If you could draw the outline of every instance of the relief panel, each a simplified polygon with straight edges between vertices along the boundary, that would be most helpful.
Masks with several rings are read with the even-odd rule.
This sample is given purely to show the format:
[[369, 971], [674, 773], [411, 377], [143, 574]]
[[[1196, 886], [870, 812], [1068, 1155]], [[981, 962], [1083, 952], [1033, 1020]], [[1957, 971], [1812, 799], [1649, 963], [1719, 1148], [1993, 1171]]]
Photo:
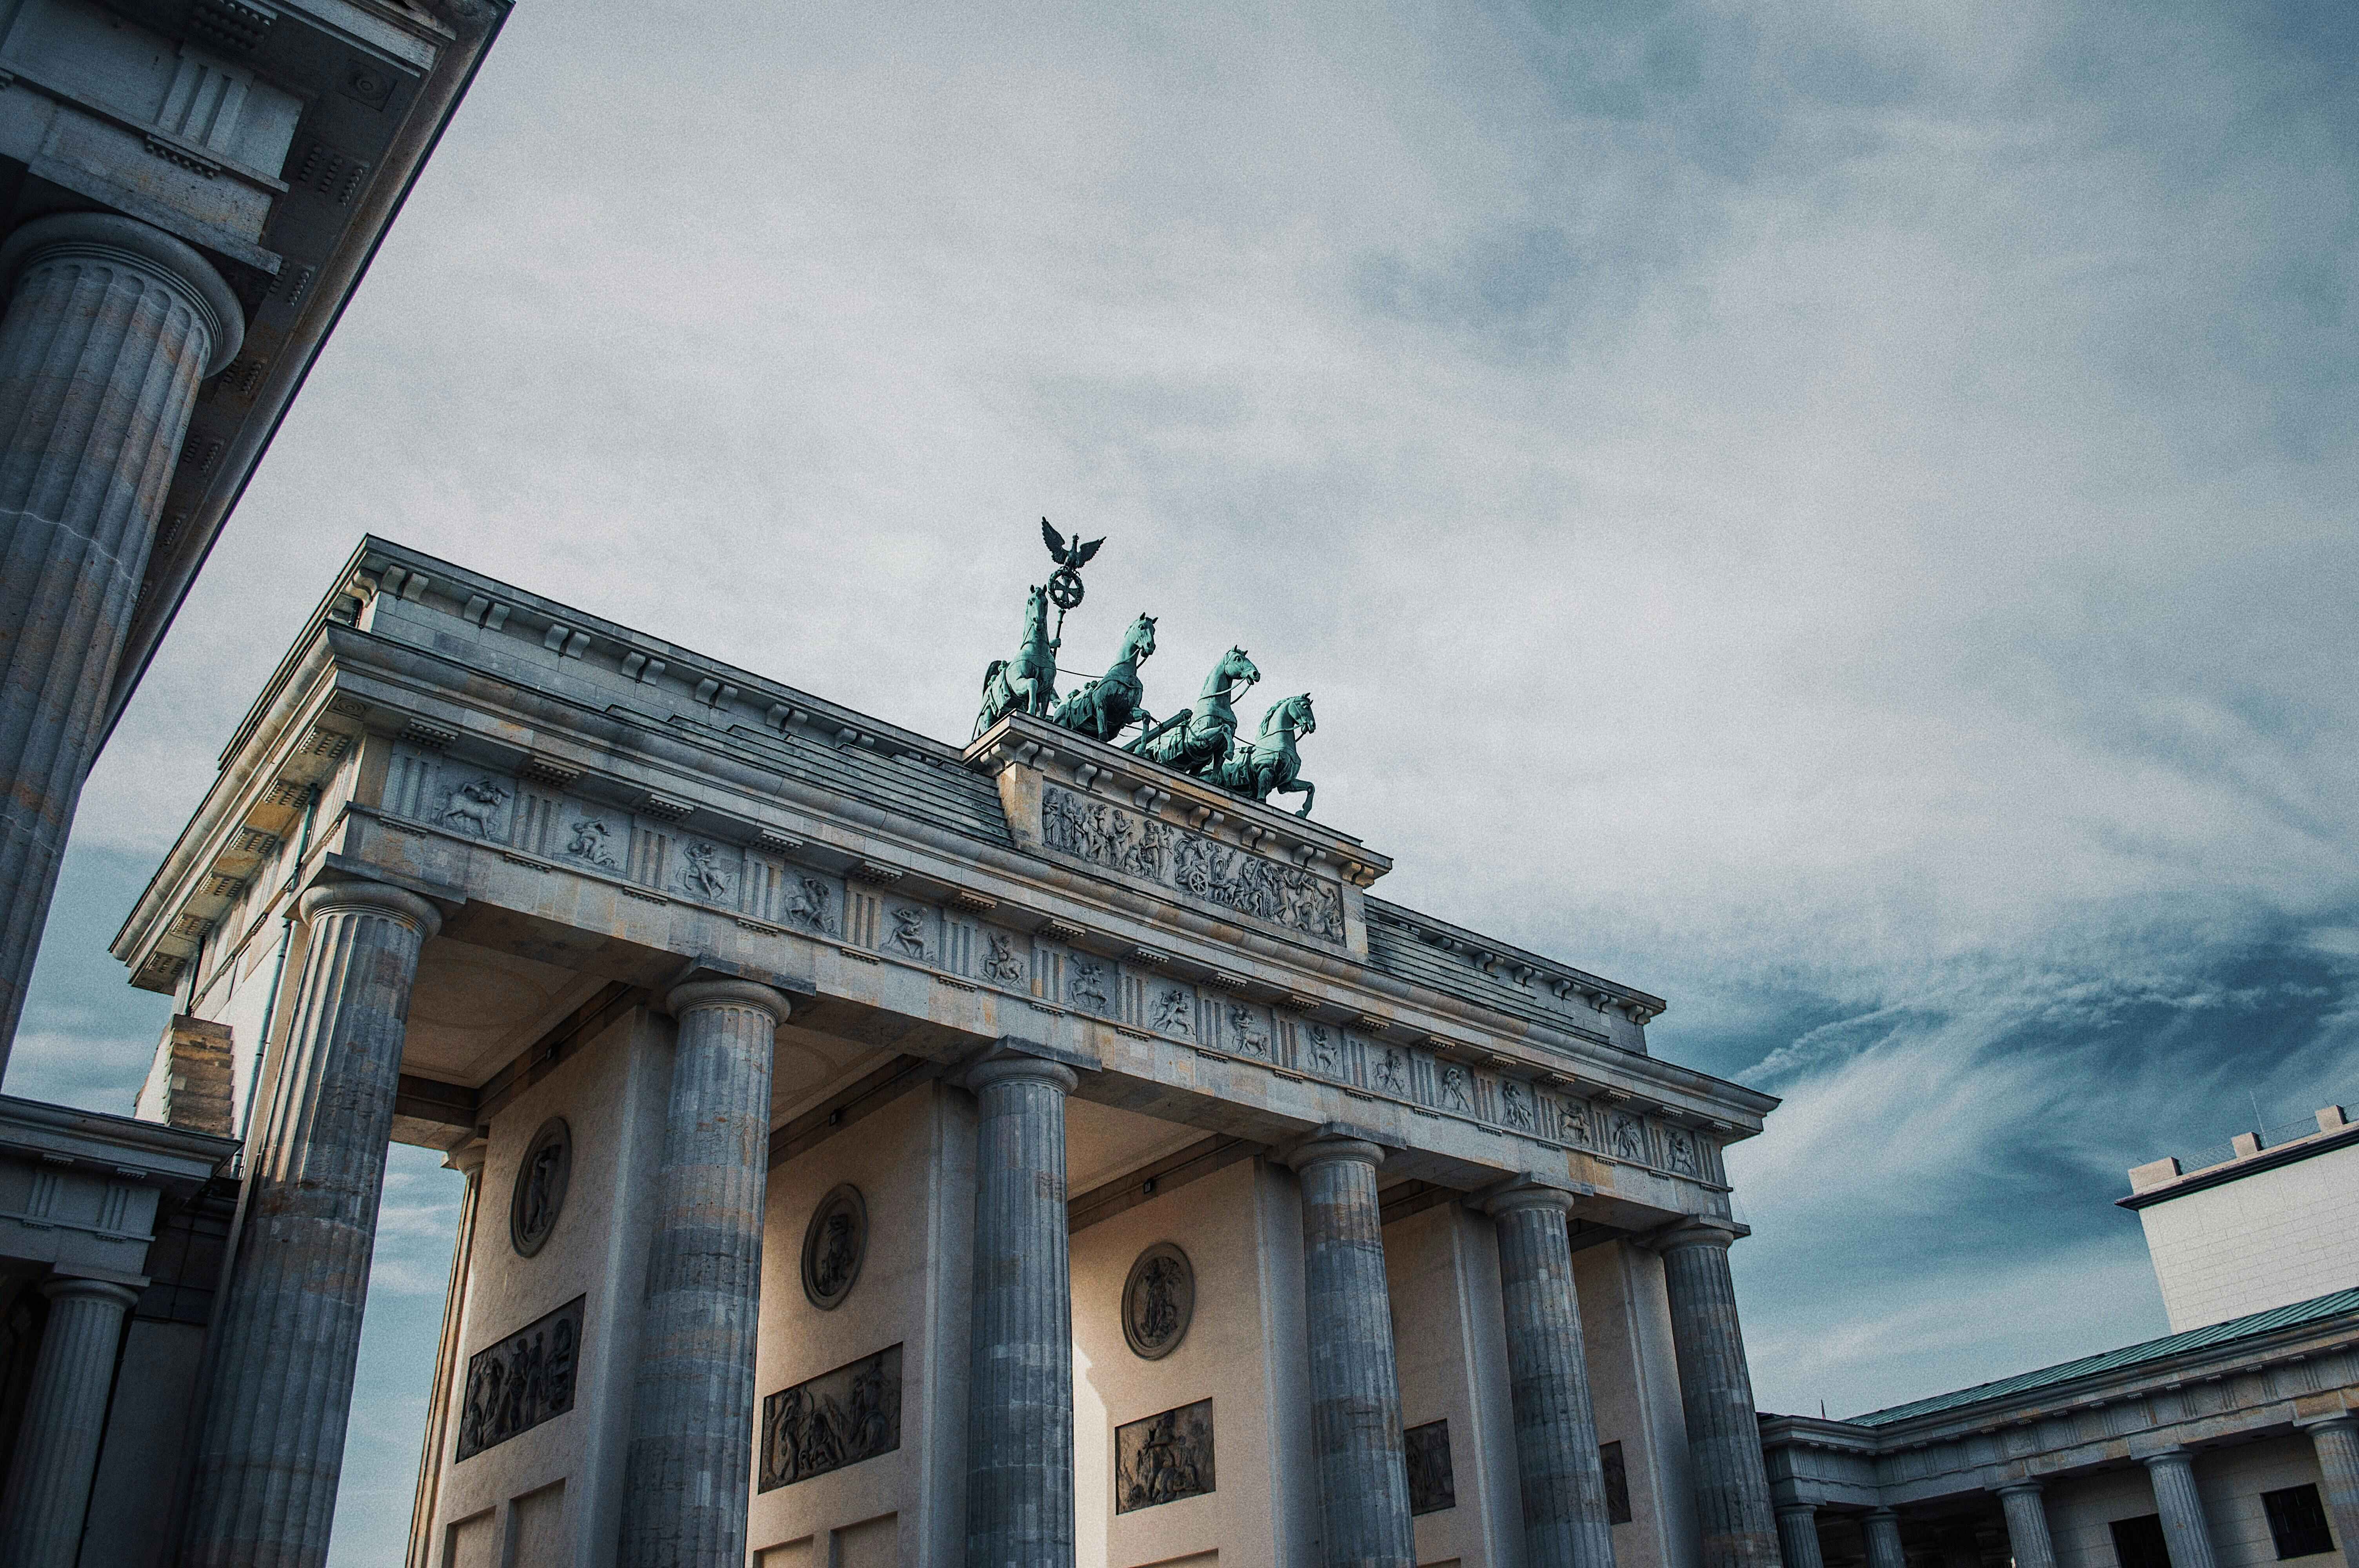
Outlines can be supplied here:
[[527, 1326], [472, 1356], [468, 1364], [455, 1459], [462, 1462], [572, 1409], [585, 1297], [578, 1296]]
[[1042, 793], [1042, 839], [1047, 848], [1169, 888], [1177, 892], [1338, 945], [1346, 941], [1341, 885], [1334, 881], [1050, 784]]
[[767, 1491], [898, 1450], [900, 1446], [903, 1346], [897, 1345], [774, 1393], [763, 1401], [758, 1491]]
[[1115, 1429], [1115, 1513], [1120, 1514], [1215, 1492], [1212, 1400], [1208, 1399], [1124, 1424]]

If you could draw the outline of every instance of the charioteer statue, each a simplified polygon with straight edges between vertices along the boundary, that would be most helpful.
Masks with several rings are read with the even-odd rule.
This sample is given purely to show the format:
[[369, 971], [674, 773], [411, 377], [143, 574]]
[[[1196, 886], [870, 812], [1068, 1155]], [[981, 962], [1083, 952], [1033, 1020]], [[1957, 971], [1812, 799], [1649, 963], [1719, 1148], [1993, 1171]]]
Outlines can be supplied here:
[[[1023, 711], [1113, 745], [1134, 725], [1141, 730], [1124, 749], [1257, 802], [1297, 793], [1304, 798], [1297, 815], [1310, 816], [1316, 786], [1300, 777], [1297, 741], [1316, 730], [1310, 697], [1306, 693], [1286, 698], [1266, 710], [1255, 739], [1240, 747], [1233, 701], [1262, 677], [1243, 648], [1232, 647], [1207, 676], [1196, 702], [1158, 724], [1146, 708], [1140, 668], [1156, 650], [1156, 619], [1142, 612], [1130, 623], [1113, 665], [1060, 701], [1055, 689], [1064, 614], [1085, 598], [1080, 571], [1105, 541], [1068, 540], [1043, 517], [1041, 534], [1055, 567], [1047, 582], [1028, 589], [1022, 643], [1013, 659], [994, 660], [986, 669], [974, 735], [979, 736], [1009, 713]], [[1053, 632], [1046, 612], [1052, 602], [1059, 611]]]

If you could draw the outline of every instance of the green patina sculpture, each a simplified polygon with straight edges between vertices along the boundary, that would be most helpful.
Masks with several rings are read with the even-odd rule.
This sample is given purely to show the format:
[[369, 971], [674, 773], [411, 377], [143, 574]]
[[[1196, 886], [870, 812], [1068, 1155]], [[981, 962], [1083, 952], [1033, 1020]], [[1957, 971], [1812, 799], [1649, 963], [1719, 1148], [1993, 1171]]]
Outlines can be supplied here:
[[[1056, 568], [1046, 583], [1028, 589], [1022, 645], [1014, 659], [993, 661], [986, 672], [975, 736], [1015, 711], [1032, 714], [1110, 744], [1135, 723], [1143, 730], [1125, 750], [1259, 803], [1284, 793], [1303, 795], [1298, 816], [1310, 816], [1316, 786], [1300, 778], [1297, 741], [1316, 730], [1310, 694], [1289, 697], [1267, 709], [1256, 740], [1239, 751], [1233, 700], [1260, 679], [1260, 673], [1242, 648], [1231, 647], [1207, 676], [1196, 703], [1157, 725], [1146, 711], [1139, 667], [1156, 652], [1156, 618], [1141, 612], [1128, 628], [1114, 665], [1060, 703], [1055, 687], [1064, 612], [1081, 604], [1085, 594], [1079, 572], [1105, 541], [1068, 541], [1043, 517], [1042, 535]], [[1046, 611], [1052, 601], [1060, 612], [1052, 633]]]
[[1315, 784], [1300, 778], [1297, 738], [1313, 733], [1316, 726], [1309, 693], [1289, 697], [1269, 708], [1261, 723], [1258, 738], [1247, 748], [1233, 755], [1209, 778], [1223, 787], [1262, 803], [1277, 794], [1301, 794], [1304, 798], [1297, 815], [1308, 817], [1315, 796]]
[[1143, 686], [1137, 669], [1155, 651], [1156, 619], [1142, 612], [1126, 632], [1115, 664], [1102, 676], [1090, 681], [1056, 708], [1052, 721], [1110, 743], [1133, 723], [1152, 724], [1143, 706]]

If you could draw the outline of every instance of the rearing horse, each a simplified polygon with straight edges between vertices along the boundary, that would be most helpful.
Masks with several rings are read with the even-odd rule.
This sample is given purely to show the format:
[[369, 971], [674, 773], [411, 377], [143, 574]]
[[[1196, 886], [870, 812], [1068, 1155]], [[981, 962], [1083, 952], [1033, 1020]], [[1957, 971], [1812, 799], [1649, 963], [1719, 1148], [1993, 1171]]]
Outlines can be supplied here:
[[1213, 783], [1261, 803], [1278, 794], [1300, 794], [1305, 797], [1297, 816], [1309, 816], [1315, 795], [1315, 785], [1299, 777], [1299, 758], [1296, 744], [1298, 738], [1314, 732], [1316, 725], [1309, 693], [1288, 697], [1266, 710], [1256, 742], [1229, 759], [1212, 778]]
[[1110, 742], [1134, 721], [1147, 727], [1152, 721], [1140, 704], [1144, 692], [1137, 667], [1155, 653], [1156, 621], [1141, 612], [1125, 633], [1116, 662], [1103, 676], [1093, 680], [1060, 704], [1053, 716], [1056, 723]]
[[1044, 587], [1033, 586], [1028, 592], [1023, 646], [1013, 660], [994, 660], [987, 668], [983, 686], [983, 701], [973, 734], [979, 736], [1009, 712], [1020, 710], [1035, 715], [1047, 716], [1055, 705], [1055, 654], [1060, 643], [1049, 635], [1047, 620], [1048, 599]]
[[1180, 772], [1209, 778], [1228, 759], [1237, 722], [1230, 698], [1260, 678], [1260, 673], [1241, 648], [1232, 647], [1208, 676], [1194, 705], [1143, 735], [1126, 748]]

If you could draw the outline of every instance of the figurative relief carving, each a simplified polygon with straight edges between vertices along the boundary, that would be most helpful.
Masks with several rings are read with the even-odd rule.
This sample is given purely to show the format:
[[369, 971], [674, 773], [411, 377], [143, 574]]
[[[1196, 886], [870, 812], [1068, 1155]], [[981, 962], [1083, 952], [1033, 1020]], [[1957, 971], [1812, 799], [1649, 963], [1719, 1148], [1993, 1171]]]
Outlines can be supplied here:
[[986, 952], [983, 965], [984, 978], [999, 984], [1010, 984], [1021, 981], [1025, 977], [1024, 965], [1014, 954], [1011, 938], [1004, 934], [993, 932], [987, 933]]
[[1699, 1175], [1699, 1162], [1694, 1140], [1687, 1131], [1671, 1128], [1666, 1134], [1666, 1156], [1669, 1168], [1675, 1173], [1690, 1176]]
[[1632, 1161], [1643, 1161], [1645, 1157], [1645, 1135], [1642, 1122], [1636, 1117], [1617, 1114], [1612, 1119], [1611, 1132], [1613, 1152], [1616, 1158]]
[[1139, 1255], [1126, 1279], [1122, 1302], [1124, 1334], [1130, 1349], [1142, 1359], [1156, 1360], [1169, 1355], [1184, 1338], [1192, 1319], [1195, 1287], [1191, 1263], [1177, 1245], [1166, 1242], [1150, 1246]]
[[1115, 1513], [1125, 1513], [1215, 1491], [1212, 1400], [1207, 1399], [1116, 1427]]
[[497, 830], [500, 809], [512, 792], [488, 776], [448, 789], [440, 819], [443, 825], [472, 829], [479, 838], [490, 839]]
[[887, 938], [887, 945], [908, 956], [929, 963], [933, 957], [927, 928], [929, 911], [921, 907], [894, 906], [889, 912], [893, 928]]
[[1309, 1024], [1305, 1030], [1312, 1070], [1332, 1078], [1339, 1076], [1340, 1051], [1334, 1034], [1323, 1025]]
[[1563, 1136], [1568, 1141], [1582, 1147], [1589, 1147], [1593, 1143], [1588, 1102], [1569, 1098], [1560, 1102]]
[[1511, 1128], [1527, 1130], [1533, 1130], [1534, 1120], [1530, 1100], [1522, 1086], [1511, 1081], [1503, 1081], [1501, 1091], [1502, 1113], [1506, 1124]]
[[721, 850], [715, 844], [703, 841], [690, 841], [683, 850], [683, 867], [679, 878], [681, 890], [692, 895], [716, 901], [724, 898], [731, 888], [728, 874], [720, 862]]
[[1228, 1010], [1230, 1027], [1234, 1039], [1235, 1048], [1240, 1054], [1267, 1059], [1271, 1052], [1268, 1034], [1250, 1008], [1233, 1004]]
[[1192, 1000], [1185, 989], [1171, 986], [1160, 992], [1152, 1026], [1158, 1032], [1192, 1040], [1195, 1033]]
[[469, 1360], [455, 1459], [461, 1462], [572, 1409], [585, 1296], [579, 1296], [518, 1332], [473, 1356]]
[[1398, 1049], [1387, 1047], [1378, 1065], [1377, 1085], [1382, 1091], [1405, 1097], [1408, 1091], [1405, 1059]]
[[573, 821], [571, 825], [571, 838], [564, 851], [567, 855], [606, 869], [617, 869], [617, 862], [608, 847], [614, 830], [606, 821], [593, 816]]
[[1114, 1007], [1107, 988], [1107, 975], [1104, 966], [1091, 960], [1077, 958], [1073, 963], [1068, 982], [1068, 999], [1073, 1005], [1102, 1013], [1110, 1013]]
[[807, 1299], [822, 1312], [834, 1309], [848, 1296], [858, 1276], [864, 1256], [868, 1227], [864, 1197], [856, 1186], [846, 1182], [829, 1191], [816, 1208], [807, 1227], [801, 1255], [801, 1278]]
[[768, 1396], [764, 1401], [758, 1490], [766, 1491], [898, 1450], [901, 1435], [902, 1346], [897, 1345]]
[[840, 925], [831, 910], [832, 890], [824, 881], [808, 876], [798, 876], [796, 888], [789, 891], [783, 915], [788, 922], [800, 925], [817, 934], [832, 935], [840, 935]]
[[1051, 785], [1042, 795], [1042, 837], [1046, 846], [1111, 869], [1169, 885], [1193, 897], [1338, 944], [1344, 940], [1342, 898], [1336, 884], [1301, 870]]
[[1409, 1428], [1403, 1433], [1411, 1515], [1416, 1516], [1455, 1508], [1454, 1483], [1446, 1419]]
[[1465, 1069], [1454, 1064], [1444, 1064], [1440, 1074], [1440, 1100], [1444, 1108], [1462, 1112], [1471, 1112], [1472, 1105], [1468, 1091], [1469, 1079]]
[[531, 1257], [538, 1253], [552, 1230], [563, 1204], [570, 1177], [571, 1152], [570, 1126], [562, 1117], [552, 1117], [538, 1130], [518, 1169], [511, 1195], [511, 1242], [519, 1256]]

